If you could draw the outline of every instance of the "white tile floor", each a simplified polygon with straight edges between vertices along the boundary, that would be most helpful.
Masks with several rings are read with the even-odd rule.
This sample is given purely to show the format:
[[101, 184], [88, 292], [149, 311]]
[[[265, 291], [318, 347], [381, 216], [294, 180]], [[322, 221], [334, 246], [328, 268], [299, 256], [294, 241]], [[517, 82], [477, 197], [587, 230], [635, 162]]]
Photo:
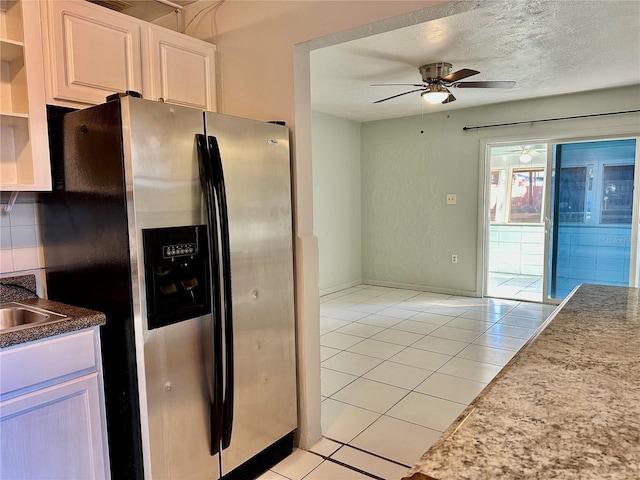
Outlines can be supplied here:
[[506, 300], [470, 298], [375, 286], [359, 285], [321, 298], [321, 379], [323, 439], [308, 452], [299, 450], [261, 476], [259, 480], [331, 480], [370, 479], [399, 480], [406, 472], [522, 346], [553, 310], [554, 306]]
[[487, 294], [494, 297], [505, 298], [511, 298], [519, 300], [539, 302], [542, 301], [542, 292], [543, 284], [541, 276], [529, 275], [517, 275], [505, 273], [489, 272], [487, 282]]

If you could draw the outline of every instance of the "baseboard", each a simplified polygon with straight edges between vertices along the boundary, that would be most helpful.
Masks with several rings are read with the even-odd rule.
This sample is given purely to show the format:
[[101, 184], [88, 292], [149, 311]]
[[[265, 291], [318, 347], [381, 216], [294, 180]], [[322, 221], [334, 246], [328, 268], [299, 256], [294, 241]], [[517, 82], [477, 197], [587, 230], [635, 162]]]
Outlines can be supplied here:
[[421, 291], [433, 293], [464, 296], [469, 297], [479, 297], [475, 291], [470, 291], [461, 289], [449, 288], [445, 288], [430, 286], [412, 284], [408, 283], [383, 281], [363, 278], [362, 281], [363, 284], [387, 287]]
[[320, 296], [328, 295], [329, 294], [342, 290], [359, 285], [363, 283], [363, 279], [357, 279], [352, 281], [337, 285], [325, 288], [320, 290]]

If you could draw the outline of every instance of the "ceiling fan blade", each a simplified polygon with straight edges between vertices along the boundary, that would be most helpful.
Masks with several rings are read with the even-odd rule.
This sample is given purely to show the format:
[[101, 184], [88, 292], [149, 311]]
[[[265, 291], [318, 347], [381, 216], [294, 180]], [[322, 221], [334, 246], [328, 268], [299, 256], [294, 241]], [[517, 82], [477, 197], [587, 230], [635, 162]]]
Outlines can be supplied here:
[[402, 93], [395, 95], [373, 102], [374, 104], [377, 103], [383, 102], [394, 98], [402, 96], [408, 94], [424, 90], [425, 89], [421, 88], [419, 89], [413, 90]]
[[471, 69], [461, 69], [446, 76], [441, 78], [443, 81], [448, 83], [451, 82], [455, 82], [463, 79], [481, 73]]
[[460, 82], [450, 85], [457, 88], [511, 88], [517, 83], [514, 81], [479, 81], [473, 82]]
[[426, 85], [421, 83], [421, 84], [401, 83], [381, 83], [379, 84], [370, 84], [370, 86], [405, 86], [426, 87]]
[[449, 96], [442, 102], [440, 103], [445, 104], [447, 104], [452, 102], [456, 100], [455, 96], [453, 94], [449, 93]]

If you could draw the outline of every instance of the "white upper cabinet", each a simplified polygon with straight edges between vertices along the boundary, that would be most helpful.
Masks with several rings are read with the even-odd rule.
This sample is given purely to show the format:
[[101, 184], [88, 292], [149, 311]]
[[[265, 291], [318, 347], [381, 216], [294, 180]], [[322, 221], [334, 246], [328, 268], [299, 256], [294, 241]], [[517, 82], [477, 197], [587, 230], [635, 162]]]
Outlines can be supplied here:
[[90, 105], [103, 103], [108, 95], [129, 90], [142, 91], [141, 30], [139, 22], [126, 16], [85, 2], [71, 1], [42, 1], [43, 24], [46, 34], [43, 38], [48, 39], [48, 74], [47, 103], [79, 107], [65, 102], [85, 103]]
[[143, 21], [84, 1], [73, 0], [0, 0], [0, 171], [0, 191], [51, 191], [51, 178], [46, 111], [46, 104], [77, 108], [103, 103], [108, 95], [129, 90], [140, 92], [145, 98], [216, 111], [215, 64], [215, 45]]
[[131, 90], [141, 93], [145, 98], [183, 105], [215, 110], [215, 49], [214, 45], [84, 1], [41, 0], [44, 36], [49, 42], [45, 44], [47, 79], [47, 103], [77, 108], [103, 103], [110, 94]]
[[150, 68], [143, 70], [150, 75], [150, 79], [144, 78], [143, 97], [154, 100], [161, 99], [169, 103], [215, 111], [216, 107], [215, 94], [215, 56], [216, 50], [215, 45], [159, 27], [150, 27], [148, 31], [148, 41]]
[[43, 54], [37, 2], [28, 1], [0, 0], [0, 173], [0, 191], [38, 191], [51, 189], [51, 182], [44, 89]]

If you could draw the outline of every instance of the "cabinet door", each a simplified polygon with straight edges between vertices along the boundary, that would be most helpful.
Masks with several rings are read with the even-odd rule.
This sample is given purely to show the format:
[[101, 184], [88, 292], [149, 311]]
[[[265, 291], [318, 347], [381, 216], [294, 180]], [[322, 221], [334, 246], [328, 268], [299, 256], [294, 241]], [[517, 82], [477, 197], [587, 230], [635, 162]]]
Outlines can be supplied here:
[[51, 190], [51, 182], [48, 137], [46, 117], [44, 87], [43, 56], [38, 6], [37, 2], [27, 1], [0, 2], [0, 136], [2, 140], [0, 148], [0, 191], [34, 191]]
[[43, 2], [43, 8], [46, 12], [45, 24], [48, 29], [48, 74], [49, 78], [48, 103], [78, 102], [86, 104], [97, 104], [104, 103], [106, 97], [114, 93], [129, 90], [142, 91], [141, 56], [140, 44], [141, 38], [140, 24], [136, 20], [87, 2], [59, 1]]
[[109, 477], [108, 458], [105, 454], [106, 440], [101, 422], [102, 417], [99, 389], [99, 375], [98, 372], [30, 393], [0, 403], [0, 473], [3, 479], [105, 479]]
[[148, 41], [150, 68], [146, 73], [150, 78], [145, 80], [146, 89], [143, 97], [155, 100], [161, 99], [168, 103], [177, 104], [216, 112], [215, 63], [215, 45], [165, 29], [150, 27], [148, 31]]

